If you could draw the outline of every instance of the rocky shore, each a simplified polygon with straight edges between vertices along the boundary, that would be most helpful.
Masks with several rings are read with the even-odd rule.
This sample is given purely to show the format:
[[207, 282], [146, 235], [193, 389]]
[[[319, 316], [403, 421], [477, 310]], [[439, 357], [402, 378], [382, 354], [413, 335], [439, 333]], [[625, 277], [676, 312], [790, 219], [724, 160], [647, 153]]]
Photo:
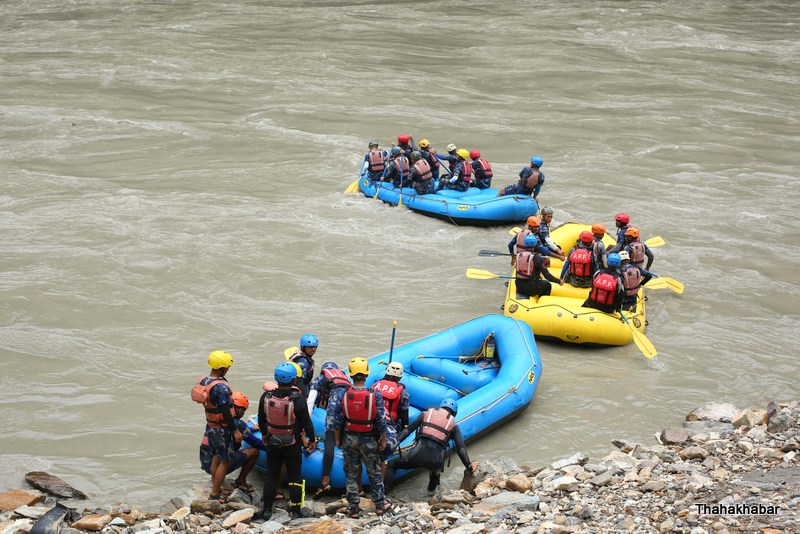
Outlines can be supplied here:
[[[465, 476], [461, 489], [441, 489], [426, 502], [395, 502], [392, 512], [380, 518], [370, 511], [371, 502], [362, 499], [362, 517], [356, 520], [343, 516], [343, 499], [305, 500], [311, 518], [291, 520], [288, 514], [279, 509], [267, 523], [252, 522], [261, 494], [249, 495], [236, 490], [227, 504], [207, 500], [208, 487], [197, 488], [165, 504], [158, 512], [142, 512], [121, 504], [105, 510], [77, 510], [59, 505], [52, 486], [36, 484], [47, 492], [10, 490], [0, 494], [0, 534], [105, 532], [110, 534], [225, 533], [353, 533], [398, 534], [416, 532], [462, 534], [515, 532], [521, 534], [541, 532], [683, 532], [692, 533], [761, 532], [765, 534], [800, 532], [800, 401], [768, 404], [765, 408], [740, 410], [728, 403], [709, 403], [690, 412], [681, 426], [657, 432], [652, 443], [636, 443], [622, 439], [612, 442], [616, 449], [596, 461], [579, 452], [546, 466], [521, 466], [510, 460], [481, 460], [481, 466], [473, 476]], [[62, 481], [51, 477], [57, 491]]]

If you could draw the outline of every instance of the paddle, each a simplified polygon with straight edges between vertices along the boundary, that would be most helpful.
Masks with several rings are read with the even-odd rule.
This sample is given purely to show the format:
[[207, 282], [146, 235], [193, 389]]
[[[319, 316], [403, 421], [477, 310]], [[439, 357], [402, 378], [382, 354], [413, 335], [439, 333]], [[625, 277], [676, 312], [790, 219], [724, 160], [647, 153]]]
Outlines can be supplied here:
[[396, 321], [393, 321], [393, 327], [391, 341], [390, 346], [389, 363], [393, 362], [392, 361], [393, 349], [395, 339], [396, 327], [397, 326]]
[[347, 194], [352, 193], [357, 193], [359, 189], [358, 187], [360, 179], [358, 179], [353, 182], [346, 188], [344, 192]]
[[499, 251], [489, 250], [485, 250], [485, 249], [479, 251], [478, 255], [482, 257], [488, 257], [507, 256], [511, 256], [512, 254]]
[[619, 314], [622, 319], [628, 326], [631, 330], [633, 335], [633, 341], [645, 357], [649, 359], [655, 357], [657, 354], [655, 347], [645, 335], [634, 328], [621, 311]]
[[655, 236], [645, 241], [645, 245], [649, 247], [657, 247], [665, 245], [665, 240], [660, 236]]
[[466, 277], [474, 279], [491, 279], [495, 278], [510, 279], [515, 278], [511, 276], [506, 276], [500, 275], [483, 270], [472, 268], [468, 268], [466, 272]]
[[509, 235], [517, 235], [520, 231], [521, 233], [521, 228], [517, 227], [515, 227], [508, 231]]
[[670, 289], [676, 293], [681, 294], [684, 292], [684, 284], [678, 281], [671, 278], [665, 277], [653, 277], [644, 287], [652, 289], [657, 289], [666, 288]]

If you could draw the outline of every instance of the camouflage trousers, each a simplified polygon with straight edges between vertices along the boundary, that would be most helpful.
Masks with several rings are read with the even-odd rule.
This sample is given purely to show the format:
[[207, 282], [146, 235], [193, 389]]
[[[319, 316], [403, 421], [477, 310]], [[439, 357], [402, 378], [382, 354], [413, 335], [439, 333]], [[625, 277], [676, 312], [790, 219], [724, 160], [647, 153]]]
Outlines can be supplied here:
[[381, 471], [381, 461], [377, 440], [373, 435], [346, 433], [343, 444], [346, 479], [346, 491], [348, 504], [352, 507], [358, 507], [360, 500], [358, 493], [358, 481], [362, 471], [362, 463], [365, 465], [371, 490], [371, 498], [378, 508], [382, 507], [384, 500], [384, 486]]

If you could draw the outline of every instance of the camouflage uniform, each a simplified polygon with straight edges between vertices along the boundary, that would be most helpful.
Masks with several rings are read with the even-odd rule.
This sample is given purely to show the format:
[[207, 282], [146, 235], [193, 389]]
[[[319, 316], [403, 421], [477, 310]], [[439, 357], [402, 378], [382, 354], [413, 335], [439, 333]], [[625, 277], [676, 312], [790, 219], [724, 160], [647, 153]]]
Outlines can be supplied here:
[[378, 443], [380, 434], [387, 432], [387, 418], [383, 398], [380, 392], [375, 391], [376, 399], [376, 414], [374, 428], [375, 432], [363, 433], [346, 431], [344, 418], [343, 401], [332, 403], [333, 409], [333, 429], [341, 429], [343, 434], [342, 445], [345, 466], [347, 501], [351, 508], [358, 508], [360, 501], [358, 493], [358, 480], [361, 475], [361, 463], [365, 464], [371, 490], [371, 499], [379, 510], [383, 507], [385, 498], [384, 493], [384, 486], [381, 471], [381, 461]]

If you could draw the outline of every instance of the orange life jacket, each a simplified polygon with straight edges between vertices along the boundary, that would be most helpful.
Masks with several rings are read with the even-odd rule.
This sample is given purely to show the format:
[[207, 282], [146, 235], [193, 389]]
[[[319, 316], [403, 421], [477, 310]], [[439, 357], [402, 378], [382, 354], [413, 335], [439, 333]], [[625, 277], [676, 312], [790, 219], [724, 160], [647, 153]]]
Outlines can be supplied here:
[[385, 165], [386, 159], [382, 151], [376, 150], [372, 150], [369, 154], [369, 170], [372, 172], [383, 172]]
[[[199, 379], [191, 391], [191, 398], [196, 402], [202, 404], [205, 410], [205, 414], [207, 425], [214, 428], [227, 427], [224, 416], [224, 410], [229, 409], [232, 417], [235, 417], [233, 405], [220, 407], [213, 404], [210, 398], [210, 392], [213, 387], [220, 383], [224, 385], [228, 392], [229, 397], [232, 395], [232, 391], [226, 380], [222, 378], [214, 378], [207, 376]], [[207, 383], [203, 384], [205, 379], [210, 379]]]
[[429, 181], [432, 177], [432, 172], [430, 164], [424, 159], [420, 159], [413, 166], [417, 173], [419, 181]]

